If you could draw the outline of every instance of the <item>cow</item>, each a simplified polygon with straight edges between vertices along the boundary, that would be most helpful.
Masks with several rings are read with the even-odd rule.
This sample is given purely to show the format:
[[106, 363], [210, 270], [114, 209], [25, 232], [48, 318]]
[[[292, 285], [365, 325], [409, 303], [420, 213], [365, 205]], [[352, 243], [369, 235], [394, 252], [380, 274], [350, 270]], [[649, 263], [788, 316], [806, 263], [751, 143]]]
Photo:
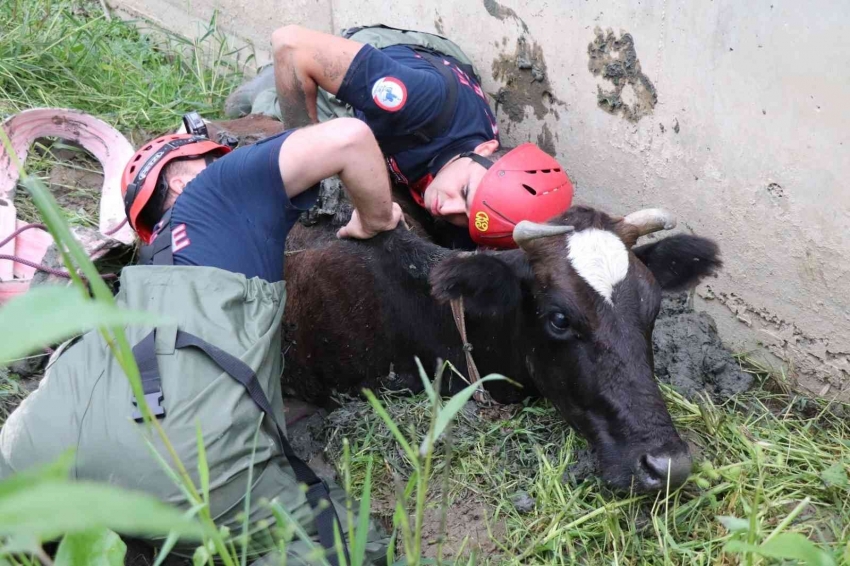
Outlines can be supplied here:
[[[505, 381], [486, 382], [485, 389], [498, 402], [515, 402], [528, 395], [548, 398], [570, 425], [586, 438], [597, 456], [603, 480], [617, 490], [656, 491], [683, 485], [692, 469], [688, 446], [678, 435], [654, 377], [652, 334], [663, 291], [691, 288], [723, 266], [716, 243], [708, 238], [681, 233], [638, 246], [639, 237], [676, 225], [673, 216], [660, 209], [648, 209], [619, 218], [587, 206], [576, 206], [546, 224], [518, 223], [513, 233], [519, 249], [470, 252], [435, 245], [416, 225], [398, 228], [365, 241], [337, 240], [332, 233], [348, 219], [344, 210], [331, 222], [308, 228], [300, 225], [290, 233], [285, 267], [288, 295], [285, 313], [285, 367], [283, 383], [286, 393], [321, 403], [335, 391], [356, 392], [362, 388], [422, 390], [415, 357], [429, 370], [445, 359], [466, 374], [465, 349], [449, 303], [462, 299], [467, 338], [481, 374], [500, 373], [520, 384], [522, 389]], [[466, 385], [457, 378], [447, 386], [449, 392]]]

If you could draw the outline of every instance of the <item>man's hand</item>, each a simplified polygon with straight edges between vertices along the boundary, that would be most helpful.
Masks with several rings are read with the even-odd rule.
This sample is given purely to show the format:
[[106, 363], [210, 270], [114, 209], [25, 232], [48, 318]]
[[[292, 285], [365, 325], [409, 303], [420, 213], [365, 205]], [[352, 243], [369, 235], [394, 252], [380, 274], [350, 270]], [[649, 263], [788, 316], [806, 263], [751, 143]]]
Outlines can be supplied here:
[[359, 239], [368, 239], [382, 232], [395, 229], [400, 222], [404, 223], [402, 210], [398, 204], [394, 202], [392, 204], [392, 217], [389, 222], [377, 223], [366, 223], [362, 221], [360, 214], [356, 208], [353, 212], [351, 218], [348, 224], [340, 229], [337, 233], [337, 237], [342, 238], [348, 237]]

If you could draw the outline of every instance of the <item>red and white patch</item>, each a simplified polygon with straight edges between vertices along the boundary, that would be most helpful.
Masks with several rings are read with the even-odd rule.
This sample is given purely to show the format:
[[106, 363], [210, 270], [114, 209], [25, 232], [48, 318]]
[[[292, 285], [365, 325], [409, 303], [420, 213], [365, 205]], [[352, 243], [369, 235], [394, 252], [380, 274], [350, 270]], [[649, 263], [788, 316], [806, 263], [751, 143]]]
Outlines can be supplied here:
[[407, 91], [403, 82], [396, 78], [392, 77], [383, 77], [374, 83], [371, 91], [374, 102], [382, 109], [389, 112], [396, 112], [402, 109], [407, 99]]
[[191, 243], [187, 233], [185, 224], [179, 224], [172, 229], [172, 253], [176, 253], [188, 247]]

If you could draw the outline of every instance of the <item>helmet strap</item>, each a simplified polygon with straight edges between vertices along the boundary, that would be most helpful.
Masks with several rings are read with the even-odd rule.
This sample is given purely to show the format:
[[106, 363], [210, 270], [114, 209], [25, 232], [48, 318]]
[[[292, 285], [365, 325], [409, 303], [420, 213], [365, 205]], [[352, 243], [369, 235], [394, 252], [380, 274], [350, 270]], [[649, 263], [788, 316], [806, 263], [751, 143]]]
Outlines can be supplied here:
[[471, 159], [488, 170], [493, 164], [493, 162], [485, 157], [478, 154], [472, 151], [467, 151], [459, 155], [460, 158], [467, 157]]

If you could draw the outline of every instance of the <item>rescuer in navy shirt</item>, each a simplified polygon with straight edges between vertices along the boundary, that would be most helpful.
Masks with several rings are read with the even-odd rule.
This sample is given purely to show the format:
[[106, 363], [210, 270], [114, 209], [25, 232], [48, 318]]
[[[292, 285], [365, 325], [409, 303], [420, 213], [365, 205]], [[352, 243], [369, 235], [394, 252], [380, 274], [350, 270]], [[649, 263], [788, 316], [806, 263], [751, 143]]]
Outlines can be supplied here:
[[[456, 59], [442, 54], [427, 54], [409, 45], [394, 45], [380, 49], [349, 39], [294, 26], [286, 26], [275, 31], [272, 37], [275, 79], [282, 119], [287, 126], [317, 123], [317, 87], [322, 88], [355, 109], [356, 116], [368, 124], [381, 146], [393, 181], [409, 188], [414, 200], [434, 216], [468, 229], [473, 241], [478, 244], [511, 247], [510, 229], [521, 220], [544, 221], [566, 210], [571, 202], [573, 191], [570, 181], [557, 161], [532, 144], [525, 144], [501, 156], [498, 125], [481, 87]], [[440, 118], [442, 110], [450, 100], [449, 89], [455, 89], [454, 109], [449, 123], [439, 134], [418, 145], [399, 147], [392, 139], [426, 128]], [[514, 172], [528, 173], [521, 179]]]
[[[307, 209], [316, 201], [318, 181], [338, 174], [345, 184], [355, 208], [350, 222], [337, 232], [340, 237], [367, 238], [396, 227], [401, 218], [401, 208], [391, 200], [390, 182], [379, 147], [369, 128], [356, 118], [340, 118], [324, 123], [287, 131], [233, 151], [202, 136], [187, 134], [163, 135], [145, 144], [128, 162], [122, 178], [122, 188], [128, 220], [144, 244], [143, 252], [153, 255], [140, 263], [164, 263], [214, 267], [272, 282], [284, 280], [285, 238], [303, 210]], [[168, 262], [156, 261], [159, 252], [165, 253]]]

